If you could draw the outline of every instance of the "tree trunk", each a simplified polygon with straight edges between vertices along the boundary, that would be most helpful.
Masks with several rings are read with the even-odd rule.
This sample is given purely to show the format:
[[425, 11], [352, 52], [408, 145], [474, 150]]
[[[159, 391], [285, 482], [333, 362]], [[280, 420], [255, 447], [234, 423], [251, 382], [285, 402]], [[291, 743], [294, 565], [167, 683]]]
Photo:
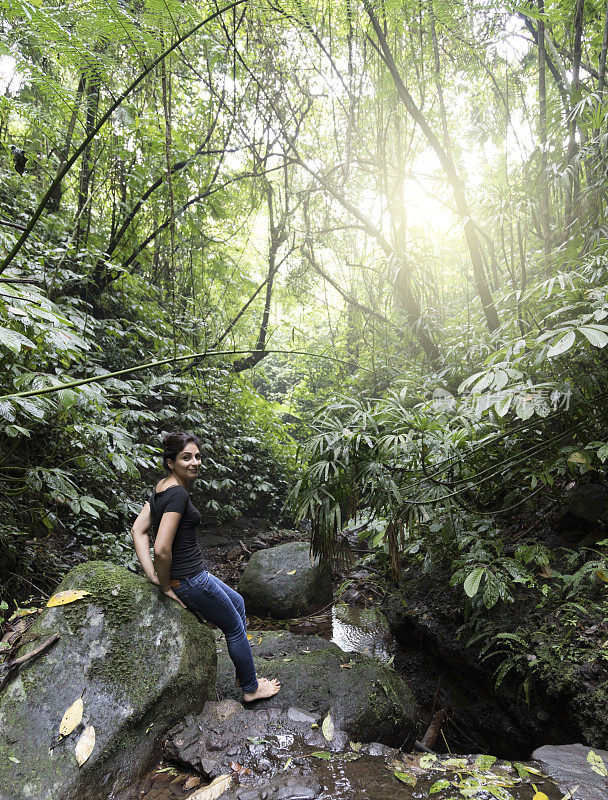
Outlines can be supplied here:
[[370, 0], [363, 0], [365, 8], [376, 34], [384, 62], [391, 74], [401, 100], [409, 113], [421, 129], [428, 142], [438, 157], [452, 190], [458, 214], [462, 220], [465, 238], [472, 262], [474, 280], [486, 319], [488, 328], [491, 332], [497, 329], [500, 323], [488, 284], [482, 260], [481, 247], [472, 219], [466, 196], [465, 187], [458, 174], [450, 154], [441, 144], [404, 84], [382, 28], [372, 8]]
[[268, 330], [274, 279], [277, 269], [277, 263], [278, 251], [287, 239], [286, 228], [286, 213], [281, 214], [279, 221], [275, 224], [274, 200], [272, 186], [266, 181], [265, 186], [269, 219], [270, 241], [269, 246], [268, 275], [264, 308], [255, 348], [250, 355], [233, 363], [233, 371], [241, 372], [254, 366], [267, 355], [265, 348]]
[[[576, 119], [571, 115], [569, 126], [569, 135], [567, 155], [568, 183], [566, 189], [564, 215], [565, 239], [571, 229], [574, 222], [574, 210], [579, 191], [579, 185], [578, 170], [575, 163], [575, 159], [577, 151], [576, 132], [577, 126]], [[584, 0], [576, 0], [574, 23], [574, 48], [573, 52], [571, 94], [573, 107], [579, 98], [580, 92], [580, 70], [582, 51], [582, 37]]]
[[[89, 142], [83, 153], [80, 173], [76, 228], [74, 239], [76, 250], [82, 246], [85, 234], [89, 226], [91, 211], [91, 204], [89, 200], [89, 191], [93, 169], [91, 161], [92, 142]], [[95, 70], [91, 70], [85, 86], [86, 106], [86, 136], [91, 137], [95, 129], [97, 114], [99, 106], [101, 79], [99, 75]]]
[[545, 261], [549, 254], [551, 246], [550, 211], [548, 182], [547, 143], [547, 117], [545, 48], [544, 41], [545, 37], [544, 10], [544, 0], [538, 0], [538, 8], [540, 16], [538, 27], [538, 45], [539, 99], [539, 131], [540, 153], [540, 182], [539, 186], [540, 192], [540, 205], [539, 212], [545, 257]]

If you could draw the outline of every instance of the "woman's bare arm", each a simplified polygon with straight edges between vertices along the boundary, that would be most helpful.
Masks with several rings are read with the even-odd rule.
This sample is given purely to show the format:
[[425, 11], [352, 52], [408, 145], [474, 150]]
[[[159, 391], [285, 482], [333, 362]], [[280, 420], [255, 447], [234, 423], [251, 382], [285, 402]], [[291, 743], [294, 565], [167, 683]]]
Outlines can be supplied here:
[[174, 592], [170, 585], [170, 572], [172, 560], [172, 545], [182, 513], [172, 511], [163, 513], [154, 545], [154, 565], [161, 589], [163, 593], [179, 602], [182, 606], [184, 605]]
[[159, 580], [155, 571], [150, 552], [150, 547], [148, 533], [152, 519], [150, 506], [147, 501], [133, 524], [131, 531], [137, 557], [148, 580], [156, 585], [159, 585]]
[[137, 557], [148, 580], [152, 583], [160, 587], [162, 592], [184, 606], [170, 586], [170, 571], [172, 559], [171, 551], [172, 543], [182, 514], [175, 512], [168, 512], [163, 515], [154, 546], [154, 562], [151, 558], [148, 532], [152, 519], [150, 506], [147, 501], [134, 523], [131, 530]]

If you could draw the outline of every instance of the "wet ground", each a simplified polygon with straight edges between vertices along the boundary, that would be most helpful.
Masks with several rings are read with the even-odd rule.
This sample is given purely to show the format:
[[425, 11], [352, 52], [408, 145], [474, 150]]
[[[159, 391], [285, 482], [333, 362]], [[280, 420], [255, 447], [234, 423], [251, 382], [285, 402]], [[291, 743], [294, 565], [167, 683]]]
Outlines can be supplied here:
[[[536, 769], [526, 774], [523, 765], [495, 761], [489, 756], [474, 757], [441, 756], [393, 751], [386, 748], [353, 744], [347, 750], [337, 753], [313, 748], [298, 737], [269, 735], [263, 738], [254, 736], [250, 746], [251, 757], [248, 763], [232, 763], [230, 772], [231, 786], [223, 797], [227, 800], [269, 800], [274, 796], [288, 800], [416, 800], [433, 796], [440, 800], [462, 797], [480, 800], [531, 800], [542, 791], [548, 800], [561, 800], [563, 793], [549, 780], [540, 775]], [[204, 785], [198, 777], [165, 766], [153, 771], [140, 782], [119, 796], [116, 800], [184, 800]]]

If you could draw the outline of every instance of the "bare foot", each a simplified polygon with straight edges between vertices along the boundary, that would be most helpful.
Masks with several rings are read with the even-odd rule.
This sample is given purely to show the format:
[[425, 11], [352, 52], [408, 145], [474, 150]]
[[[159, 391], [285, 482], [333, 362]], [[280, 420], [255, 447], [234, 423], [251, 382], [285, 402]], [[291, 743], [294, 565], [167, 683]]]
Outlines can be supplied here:
[[268, 698], [279, 692], [280, 688], [280, 683], [278, 679], [269, 680], [265, 678], [258, 678], [258, 687], [256, 691], [252, 693], [243, 693], [243, 699], [247, 702]]

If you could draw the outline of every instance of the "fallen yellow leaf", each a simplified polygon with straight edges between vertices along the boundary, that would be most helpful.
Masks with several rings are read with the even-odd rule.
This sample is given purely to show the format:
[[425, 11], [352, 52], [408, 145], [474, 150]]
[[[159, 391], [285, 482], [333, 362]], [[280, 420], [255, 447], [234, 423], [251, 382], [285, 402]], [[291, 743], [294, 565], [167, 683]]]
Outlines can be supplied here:
[[83, 714], [83, 700], [81, 696], [66, 710], [61, 721], [59, 731], [60, 736], [64, 737], [70, 734], [81, 722]]
[[61, 606], [73, 602], [91, 594], [91, 593], [85, 590], [67, 590], [54, 595], [48, 600], [46, 606], [50, 607]]
[[95, 746], [95, 730], [93, 726], [88, 726], [81, 735], [75, 747], [75, 755], [79, 766], [82, 766], [89, 758]]
[[549, 800], [549, 799], [546, 794], [540, 791], [538, 791], [533, 795], [533, 800]]
[[289, 571], [285, 574], [289, 575], [292, 575], [296, 573], [296, 572], [295, 568], [294, 570], [290, 571]]
[[229, 788], [233, 778], [229, 775], [221, 775], [216, 778], [207, 786], [197, 790], [197, 791], [187, 797], [186, 800], [215, 800]]
[[324, 738], [328, 741], [332, 741], [335, 731], [335, 727], [332, 718], [329, 712], [323, 721], [322, 726], [322, 731]]

